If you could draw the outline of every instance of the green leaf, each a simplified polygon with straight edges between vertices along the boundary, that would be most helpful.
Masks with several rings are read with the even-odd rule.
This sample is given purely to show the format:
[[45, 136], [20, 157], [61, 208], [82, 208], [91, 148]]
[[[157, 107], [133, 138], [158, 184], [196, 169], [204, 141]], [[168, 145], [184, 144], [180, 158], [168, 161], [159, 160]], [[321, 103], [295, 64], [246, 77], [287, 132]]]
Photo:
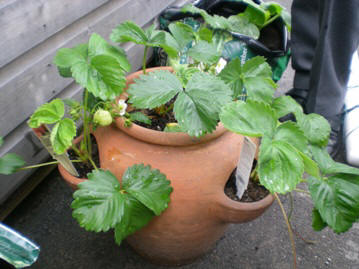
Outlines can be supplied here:
[[124, 72], [119, 62], [113, 57], [105, 55], [99, 55], [92, 58], [91, 62], [91, 66], [88, 70], [89, 74], [86, 88], [95, 96], [100, 98], [103, 100], [112, 100], [121, 94], [126, 85], [126, 80], [124, 76]]
[[65, 110], [63, 101], [59, 99], [54, 99], [54, 100], [39, 107], [36, 110], [30, 118], [28, 122], [29, 127], [32, 128], [37, 128], [42, 124], [53, 124], [57, 122], [64, 116]]
[[[99, 102], [102, 102], [102, 99], [98, 97], [96, 97], [90, 92], [86, 93], [88, 94], [87, 102], [87, 106], [90, 111], [92, 111]], [[86, 94], [84, 90], [83, 93], [83, 97], [82, 95], [83, 101], [84, 103], [85, 99]]]
[[76, 135], [76, 126], [73, 120], [69, 119], [70, 118], [66, 118], [61, 120], [53, 127], [53, 128], [51, 132], [50, 139], [53, 149], [56, 154], [63, 154], [72, 144], [73, 139]]
[[189, 135], [198, 137], [206, 133], [210, 133], [216, 128], [219, 117], [219, 113], [224, 105], [231, 101], [231, 90], [222, 80], [212, 75], [205, 73], [195, 73], [187, 84], [187, 88], [178, 95], [174, 105], [174, 113], [180, 127], [188, 133]]
[[254, 3], [249, 1], [244, 1], [249, 4], [245, 10], [244, 14], [249, 20], [251, 22], [255, 24], [260, 27], [264, 27], [262, 26], [267, 22], [270, 17], [270, 12], [265, 10], [260, 6]]
[[320, 171], [318, 166], [316, 162], [312, 160], [312, 159], [302, 152], [298, 151], [302, 159], [304, 165], [304, 169], [308, 174], [318, 178], [320, 177]]
[[124, 71], [128, 72], [131, 70], [131, 66], [123, 49], [118, 47], [113, 46], [107, 43], [108, 42], [99, 35], [95, 33], [91, 35], [88, 46], [88, 55], [90, 59], [91, 59], [96, 56], [101, 55], [105, 55], [114, 57], [118, 62], [120, 66], [124, 69]]
[[135, 121], [143, 123], [150, 125], [151, 123], [151, 119], [144, 114], [138, 111], [139, 112], [136, 112], [130, 113], [130, 119], [131, 121]]
[[194, 40], [194, 32], [191, 26], [188, 25], [180, 22], [173, 22], [175, 23], [171, 23], [168, 27], [172, 35], [178, 44], [179, 51], [182, 52], [185, 47]]
[[260, 33], [258, 28], [255, 24], [251, 23], [247, 17], [242, 15], [233, 15], [235, 16], [231, 16], [228, 18], [229, 24], [229, 31], [245, 35], [251, 37], [258, 40]]
[[162, 36], [162, 41], [157, 44], [160, 47], [167, 53], [170, 58], [177, 58], [181, 49], [178, 43], [170, 33], [166, 32], [164, 32]]
[[297, 122], [307, 138], [309, 142], [309, 143], [320, 146], [323, 146], [327, 145], [331, 129], [330, 125], [327, 120], [323, 117], [317, 114], [311, 113], [313, 114], [303, 115], [297, 119]]
[[125, 21], [125, 22], [119, 25], [114, 29], [112, 31], [110, 38], [113, 42], [121, 43], [124, 42], [133, 42], [137, 44], [139, 44], [146, 45], [149, 41], [149, 40], [146, 34], [142, 29], [141, 27], [130, 21]]
[[104, 101], [111, 100], [120, 94], [125, 86], [124, 71], [130, 70], [130, 66], [123, 51], [110, 45], [97, 34], [92, 34], [89, 41], [89, 45], [81, 45], [72, 49], [66, 48], [59, 50], [55, 58], [55, 64], [60, 68], [70, 68], [72, 76], [78, 84], [86, 88], [95, 96], [100, 98]]
[[118, 245], [120, 245], [123, 239], [132, 234], [143, 227], [147, 225], [152, 219], [155, 216], [153, 212], [135, 198], [129, 195], [128, 194], [124, 200], [124, 208], [125, 208], [123, 216], [115, 226], [115, 240]]
[[210, 43], [211, 43], [213, 35], [213, 32], [209, 29], [205, 27], [201, 27], [198, 31], [197, 33], [199, 37], [199, 39], [206, 41]]
[[283, 141], [274, 141], [261, 145], [259, 157], [259, 167], [258, 171], [261, 184], [272, 193], [281, 193], [283, 194], [292, 191], [301, 180], [304, 172], [304, 166], [301, 157], [295, 148], [289, 144]]
[[280, 118], [290, 113], [294, 113], [298, 119], [298, 115], [302, 115], [303, 114], [303, 110], [302, 108], [292, 97], [288, 96], [281, 96], [276, 98], [275, 98], [273, 102], [272, 107], [276, 112], [277, 114], [277, 118]]
[[199, 62], [203, 62], [208, 64], [211, 65], [215, 63], [217, 63], [221, 56], [221, 51], [218, 51], [216, 45], [203, 40], [200, 40], [198, 43], [188, 50], [188, 56], [192, 57], [195, 60]]
[[244, 88], [245, 88], [247, 92], [248, 98], [253, 100], [260, 101], [270, 104], [272, 103], [273, 99], [274, 89], [277, 87], [275, 83], [271, 78], [258, 76], [256, 77], [249, 77], [244, 79]]
[[324, 222], [320, 215], [319, 211], [315, 208], [313, 208], [312, 213], [312, 226], [315, 231], [320, 231], [327, 227], [327, 223]]
[[110, 171], [98, 170], [88, 174], [88, 179], [78, 185], [78, 190], [74, 192], [73, 196], [74, 200], [71, 205], [73, 212], [73, 217], [79, 222], [80, 226], [89, 231], [93, 231], [98, 232], [103, 231], [107, 231], [111, 228], [114, 228], [116, 224], [120, 223], [122, 218], [126, 218], [126, 214], [130, 213], [127, 208], [129, 202], [133, 200], [130, 196], [121, 190], [120, 183]]
[[264, 77], [271, 78], [272, 76], [272, 72], [271, 68], [267, 62], [266, 61], [264, 57], [260, 56], [256, 56], [246, 61], [242, 68], [244, 78], [253, 77]]
[[243, 84], [241, 76], [241, 62], [239, 58], [237, 57], [229, 62], [222, 70], [218, 76], [225, 82], [230, 86], [233, 92], [233, 98], [237, 98], [242, 92], [243, 88]]
[[274, 16], [281, 13], [283, 9], [283, 8], [280, 4], [273, 2], [263, 2], [262, 4], [261, 2], [261, 7], [262, 7], [270, 12], [271, 16]]
[[245, 135], [252, 136], [256, 137], [265, 136], [271, 137], [274, 133], [277, 123], [275, 112], [271, 108], [270, 106], [264, 103], [248, 100], [247, 102], [239, 101], [234, 102], [229, 104], [224, 107], [220, 115], [221, 121], [226, 128], [233, 132]]
[[[55, 56], [54, 61], [55, 65], [59, 68], [63, 68], [64, 69], [69, 68], [73, 65], [79, 62], [81, 62], [88, 57], [88, 45], [86, 44], [80, 44], [73, 48], [62, 48], [58, 50]], [[68, 72], [68, 70], [65, 71]]]
[[63, 99], [64, 104], [71, 108], [77, 108], [81, 106], [81, 105], [78, 101], [71, 99]]
[[129, 102], [133, 104], [134, 107], [139, 108], [154, 108], [166, 103], [172, 99], [176, 94], [182, 91], [182, 85], [175, 75], [165, 70], [160, 70], [158, 71], [151, 72], [146, 75], [141, 75], [139, 79], [136, 79], [134, 84], [131, 84], [129, 90], [127, 91], [129, 95]]
[[186, 5], [180, 10], [183, 12], [189, 12], [193, 14], [200, 14], [206, 22], [207, 23], [213, 28], [216, 29], [228, 30], [229, 28], [229, 24], [228, 20], [224, 17], [216, 15], [212, 16], [208, 14], [205, 10], [198, 8], [192, 5]]
[[[195, 67], [189, 67], [185, 64], [180, 64], [176, 65], [172, 65], [173, 69], [174, 68], [176, 75], [181, 82], [184, 88], [185, 87], [186, 87], [188, 82], [192, 77], [194, 74], [199, 72], [201, 71], [197, 68]], [[177, 66], [178, 68], [175, 67]]]
[[247, 92], [248, 98], [253, 100], [260, 101], [267, 103], [272, 103], [273, 95], [276, 85], [271, 77], [272, 75], [271, 67], [269, 65], [262, 56], [257, 56], [252, 58], [245, 62], [241, 69], [241, 73], [240, 77], [245, 88]]
[[25, 164], [25, 161], [19, 156], [13, 153], [9, 153], [0, 158], [0, 174], [10, 175], [11, 174], [15, 172]]
[[317, 163], [319, 167], [322, 172], [323, 173], [328, 175], [338, 173], [350, 174], [355, 175], [359, 175], [359, 169], [342, 163], [336, 162], [333, 160], [327, 151], [325, 147], [321, 148], [317, 146], [312, 145], [310, 148], [314, 159]]
[[303, 132], [294, 122], [289, 121], [281, 124], [276, 128], [273, 140], [280, 141], [284, 141], [293, 146], [300, 151], [304, 153], [309, 153], [308, 150], [308, 142]]
[[322, 220], [337, 233], [346, 232], [359, 217], [359, 176], [348, 175], [344, 174], [336, 174], [338, 175], [332, 176], [325, 180], [319, 180], [313, 177], [309, 177], [308, 184], [309, 182], [309, 189], [315, 206], [319, 212]]
[[123, 188], [126, 192], [130, 194], [138, 200], [148, 208], [152, 210], [157, 216], [168, 207], [168, 203], [170, 202], [170, 194], [173, 190], [171, 186], [169, 181], [164, 174], [160, 173], [160, 171], [156, 169], [151, 169], [150, 165], [146, 166], [142, 164], [134, 165], [128, 168], [124, 174], [122, 180], [122, 184]]
[[0, 137], [0, 148], [3, 144], [3, 142], [4, 142], [2, 137]]

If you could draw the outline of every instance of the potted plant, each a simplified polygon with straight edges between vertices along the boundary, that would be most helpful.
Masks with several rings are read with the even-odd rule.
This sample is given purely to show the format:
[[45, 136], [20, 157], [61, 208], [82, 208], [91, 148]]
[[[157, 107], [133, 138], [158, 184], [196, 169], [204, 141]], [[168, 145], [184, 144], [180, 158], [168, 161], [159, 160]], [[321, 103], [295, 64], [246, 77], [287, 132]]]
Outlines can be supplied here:
[[[122, 50], [111, 45], [94, 33], [87, 44], [82, 44], [70, 49], [60, 49], [55, 58], [60, 74], [66, 77], [71, 76], [85, 88], [83, 102], [65, 101], [73, 120], [64, 118], [64, 103], [57, 99], [40, 107], [29, 120], [29, 124], [43, 140], [52, 155], [63, 163], [64, 153], [70, 146], [78, 155], [77, 159], [93, 166], [87, 180], [77, 178], [60, 165], [60, 172], [73, 187], [78, 186], [74, 194], [73, 215], [85, 229], [99, 232], [114, 228], [116, 241], [120, 243], [126, 236], [129, 243], [142, 255], [162, 264], [180, 264], [188, 262], [206, 252], [223, 233], [229, 223], [249, 221], [263, 213], [270, 206], [277, 194], [295, 190], [305, 170], [312, 176], [307, 180], [315, 206], [313, 217], [316, 229], [323, 227], [327, 224], [337, 232], [344, 232], [358, 217], [358, 169], [336, 163], [323, 151], [329, 136], [329, 124], [319, 115], [304, 115], [299, 105], [288, 97], [273, 98], [275, 84], [271, 78], [271, 69], [263, 57], [255, 57], [242, 64], [239, 59], [232, 60], [223, 68], [220, 52], [223, 41], [211, 28], [202, 28], [197, 31], [180, 22], [169, 25], [170, 33], [151, 28], [143, 30], [132, 22], [125, 22], [114, 30], [110, 38], [117, 42], [132, 41], [145, 46], [143, 70], [124, 78], [124, 72], [131, 69]], [[256, 203], [242, 203], [233, 201], [224, 194], [224, 187], [239, 159], [244, 137], [240, 134], [262, 138], [255, 178], [273, 194]], [[146, 59], [149, 46], [161, 47], [169, 54], [172, 67], [146, 69]], [[95, 138], [99, 147], [100, 170], [92, 158], [91, 133]], [[72, 141], [76, 134], [75, 121], [82, 118], [84, 125], [82, 141]], [[297, 117], [297, 123], [290, 122], [280, 123], [278, 118], [292, 112]], [[188, 64], [180, 64], [183, 54], [188, 54], [193, 61]], [[42, 124], [55, 124], [50, 133]], [[333, 208], [326, 208], [324, 203], [332, 203]], [[166, 177], [171, 180], [172, 190]], [[148, 164], [161, 171], [151, 169]]]

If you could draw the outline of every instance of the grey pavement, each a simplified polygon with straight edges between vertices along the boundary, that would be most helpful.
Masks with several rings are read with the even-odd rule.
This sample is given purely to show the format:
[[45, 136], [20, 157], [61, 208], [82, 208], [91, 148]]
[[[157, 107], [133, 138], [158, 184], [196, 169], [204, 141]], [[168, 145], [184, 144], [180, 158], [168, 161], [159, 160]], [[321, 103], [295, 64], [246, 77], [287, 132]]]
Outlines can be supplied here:
[[[118, 269], [139, 269], [172, 268], [154, 265], [143, 259], [134, 252], [125, 241], [120, 247], [115, 244], [113, 232], [99, 233], [87, 232], [78, 225], [71, 215], [70, 205], [72, 198], [72, 192], [62, 179], [58, 172], [54, 170], [4, 222], [37, 243], [42, 247], [39, 259], [31, 268], [36, 269]], [[293, 268], [293, 261], [288, 232], [278, 204], [274, 203], [261, 217], [249, 223], [232, 225], [211, 251], [190, 265], [173, 268], [194, 269], [282, 269]], [[311, 227], [311, 218], [312, 204], [308, 196], [303, 193], [294, 193], [294, 210], [291, 221], [294, 229], [301, 237], [315, 241], [315, 244], [307, 244], [297, 236], [295, 237], [298, 267], [307, 269], [322, 268], [359, 269], [359, 223], [353, 226], [351, 230], [344, 234], [338, 235], [327, 229], [320, 232], [314, 232]], [[292, 87], [293, 70], [289, 67], [279, 83], [279, 90], [281, 94]], [[280, 196], [287, 210], [290, 206], [289, 196]], [[291, 1], [279, 1], [289, 8]]]

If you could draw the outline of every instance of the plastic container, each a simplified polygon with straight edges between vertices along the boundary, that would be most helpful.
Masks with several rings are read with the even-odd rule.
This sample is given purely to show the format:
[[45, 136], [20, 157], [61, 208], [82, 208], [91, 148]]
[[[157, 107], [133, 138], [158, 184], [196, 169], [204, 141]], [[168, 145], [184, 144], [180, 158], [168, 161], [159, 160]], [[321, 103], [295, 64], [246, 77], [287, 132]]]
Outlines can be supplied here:
[[343, 132], [346, 148], [346, 157], [348, 163], [355, 166], [359, 166], [359, 59], [358, 54], [359, 53], [355, 52], [352, 59], [351, 68], [350, 79], [349, 77], [348, 87], [345, 99], [345, 109], [346, 113], [344, 119], [344, 132]]

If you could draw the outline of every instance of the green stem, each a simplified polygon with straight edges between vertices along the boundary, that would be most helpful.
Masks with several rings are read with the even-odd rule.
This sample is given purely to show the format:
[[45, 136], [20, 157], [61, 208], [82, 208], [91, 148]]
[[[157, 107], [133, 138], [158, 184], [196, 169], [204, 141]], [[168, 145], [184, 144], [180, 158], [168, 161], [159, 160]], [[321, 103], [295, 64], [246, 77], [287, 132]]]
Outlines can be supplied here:
[[163, 115], [168, 113], [168, 110], [169, 112], [172, 108], [173, 110], [174, 104], [173, 102], [170, 106], [169, 104], [169, 107], [164, 110]]
[[293, 260], [294, 269], [298, 268], [297, 267], [296, 262], [296, 251], [294, 239], [293, 234], [291, 227], [291, 225], [289, 221], [283, 206], [277, 193], [274, 193], [274, 196], [277, 201], [279, 205], [286, 223], [288, 230], [290, 238], [292, 248]]
[[147, 58], [147, 54], [149, 47], [147, 46], [145, 46], [143, 60], [142, 66], [143, 72], [143, 74], [146, 74], [146, 66]]
[[292, 193], [288, 193], [290, 200], [290, 210], [288, 214], [288, 221], [290, 221], [293, 211], [294, 207], [293, 197]]
[[280, 14], [276, 14], [275, 16], [271, 18], [264, 24], [263, 24], [262, 28], [263, 28], [271, 23], [275, 20], [280, 16]]
[[[37, 168], [41, 167], [55, 164], [59, 164], [61, 162], [57, 161], [51, 161], [53, 162], [48, 162], [35, 165], [33, 165], [22, 167], [17, 170], [21, 171], [19, 170], [25, 170], [30, 169]], [[82, 160], [71, 160], [71, 162], [82, 162]]]
[[93, 166], [95, 170], [98, 170], [98, 168], [90, 156], [89, 160], [92, 165]]
[[85, 147], [87, 152], [85, 153], [87, 154], [89, 159], [91, 158], [92, 150], [91, 140], [90, 136], [89, 123], [89, 119], [87, 111], [88, 111], [88, 91], [89, 90], [85, 89], [84, 108], [84, 139]]
[[77, 147], [76, 144], [72, 143], [72, 150], [76, 151], [75, 152], [81, 159], [86, 160], [85, 156], [83, 156], [83, 155]]

